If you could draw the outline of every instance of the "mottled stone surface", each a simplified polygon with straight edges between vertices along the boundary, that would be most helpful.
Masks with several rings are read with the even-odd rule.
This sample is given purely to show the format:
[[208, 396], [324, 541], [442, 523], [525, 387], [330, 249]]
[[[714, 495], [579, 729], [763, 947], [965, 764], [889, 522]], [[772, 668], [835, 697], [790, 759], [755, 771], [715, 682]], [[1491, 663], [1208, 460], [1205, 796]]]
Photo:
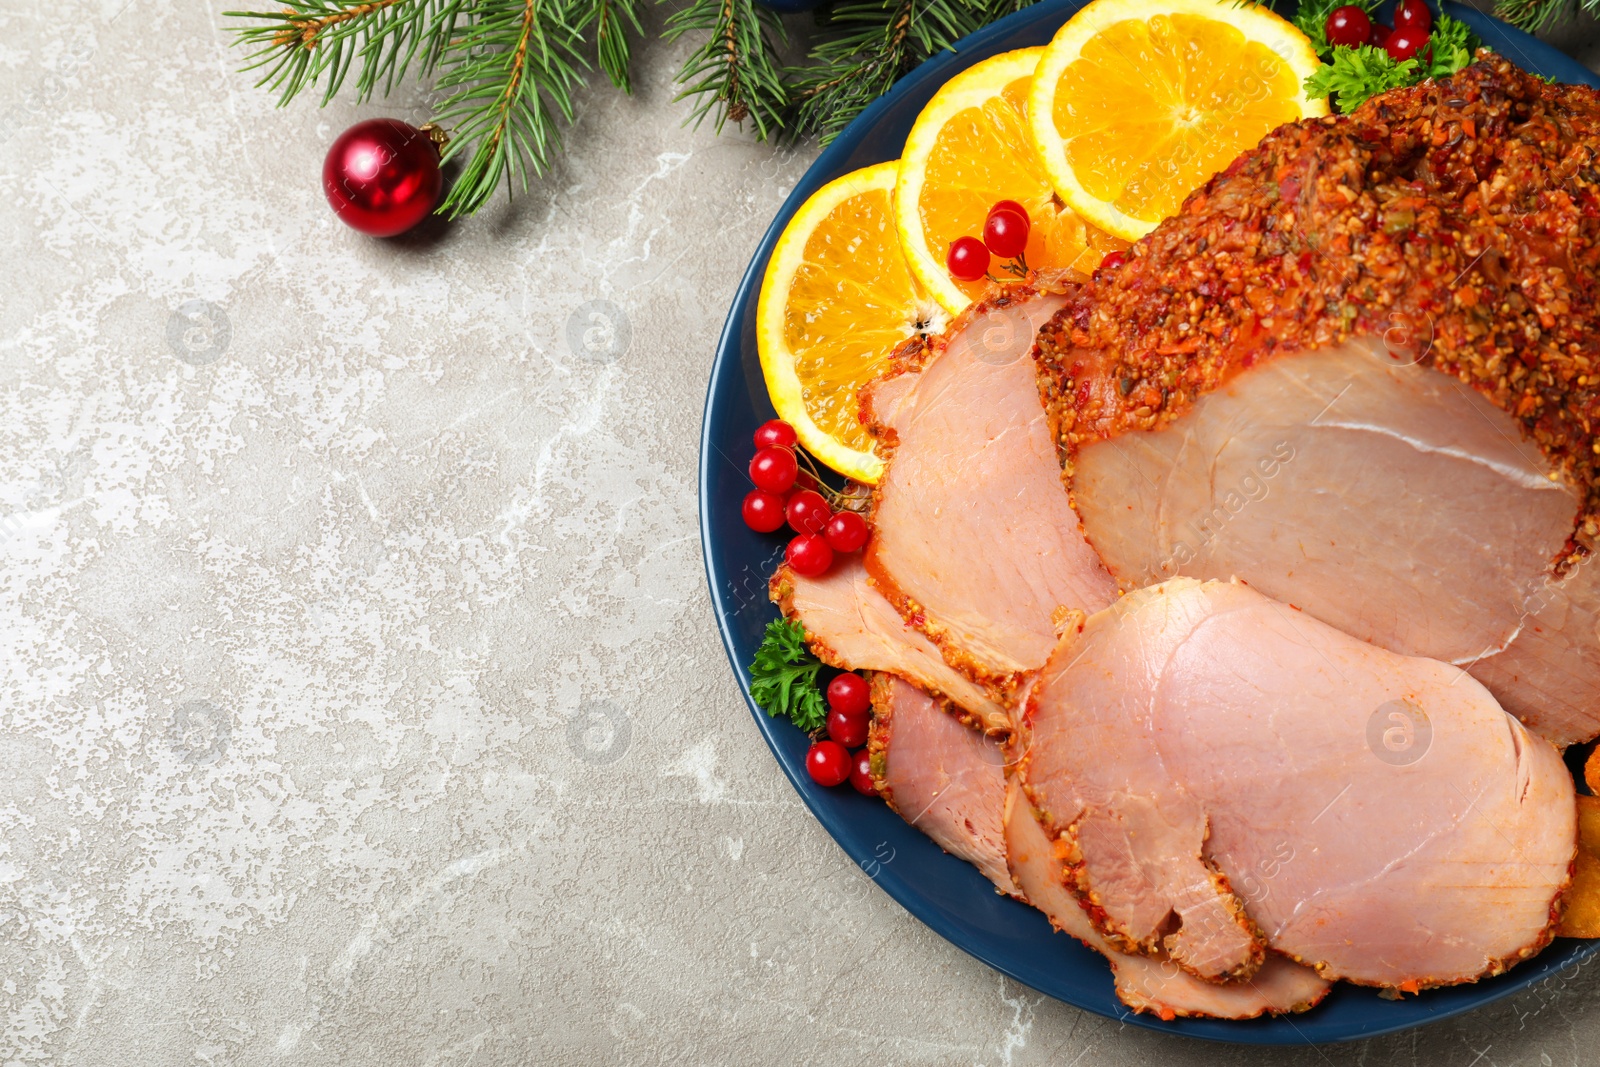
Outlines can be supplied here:
[[[1591, 1064], [1600, 1058], [1600, 974], [1591, 966], [1454, 1024], [1358, 1046], [1273, 1054], [1179, 1042], [1082, 1014], [1002, 979], [911, 920], [837, 850], [779, 775], [741, 702], [711, 623], [695, 524], [696, 439], [713, 343], [740, 273], [765, 226], [815, 153], [683, 128], [670, 83], [689, 43], [643, 48], [636, 96], [590, 88], [557, 169], [514, 205], [391, 243], [360, 238], [333, 219], [317, 189], [321, 156], [336, 133], [361, 116], [428, 117], [420, 90], [379, 105], [275, 108], [228, 51], [222, 3], [10, 0], [0, 18], [0, 643], [0, 1062], [102, 1065], [759, 1063], [1094, 1064]], [[1597, 62], [1592, 23], [1564, 43]]]

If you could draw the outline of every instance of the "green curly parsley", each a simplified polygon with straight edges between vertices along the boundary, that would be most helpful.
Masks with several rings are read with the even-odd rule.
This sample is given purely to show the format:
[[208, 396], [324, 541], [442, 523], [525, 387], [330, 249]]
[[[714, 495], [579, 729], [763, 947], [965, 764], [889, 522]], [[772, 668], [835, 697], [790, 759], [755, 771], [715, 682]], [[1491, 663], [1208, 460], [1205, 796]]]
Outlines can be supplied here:
[[823, 694], [817, 683], [817, 677], [823, 665], [805, 646], [805, 628], [797, 621], [775, 619], [767, 625], [764, 638], [750, 665], [752, 699], [771, 717], [788, 717], [799, 728], [808, 733], [824, 728], [827, 712]]
[[1431, 60], [1426, 76], [1437, 78], [1455, 73], [1471, 63], [1475, 52], [1482, 42], [1465, 23], [1441, 13], [1430, 34]]
[[1335, 46], [1331, 61], [1308, 76], [1304, 85], [1306, 95], [1312, 98], [1333, 95], [1339, 111], [1348, 113], [1371, 97], [1386, 91], [1411, 85], [1419, 81], [1417, 59], [1396, 60], [1382, 49], [1370, 45], [1357, 47]]
[[[1459, 71], [1470, 63], [1474, 52], [1482, 43], [1465, 23], [1440, 13], [1431, 32], [1423, 57], [1397, 61], [1383, 49], [1373, 46], [1333, 46], [1326, 56], [1329, 61], [1306, 78], [1304, 88], [1307, 96], [1311, 98], [1333, 96], [1338, 112], [1348, 113], [1373, 96], [1394, 89], [1414, 85], [1427, 78], [1443, 77]], [[1323, 35], [1319, 54], [1327, 43]], [[1311, 35], [1303, 24], [1301, 29]]]

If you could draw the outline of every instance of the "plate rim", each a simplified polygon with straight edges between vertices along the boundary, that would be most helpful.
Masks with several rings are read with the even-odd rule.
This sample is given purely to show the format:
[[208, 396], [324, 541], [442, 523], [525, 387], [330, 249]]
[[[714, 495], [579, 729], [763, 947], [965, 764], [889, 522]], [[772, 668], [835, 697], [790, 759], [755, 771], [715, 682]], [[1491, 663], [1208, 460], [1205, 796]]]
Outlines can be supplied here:
[[[957, 41], [950, 50], [930, 57], [865, 108], [817, 157], [794, 184], [763, 235], [731, 299], [730, 310], [717, 339], [703, 407], [696, 483], [702, 562], [719, 636], [746, 706], [775, 761], [808, 810], [843, 853], [864, 868], [870, 863], [845, 844], [835, 816], [818, 808], [799, 765], [779, 749], [777, 732], [787, 725], [766, 715], [752, 699], [747, 671], [737, 651], [728, 610], [713, 562], [715, 549], [711, 511], [713, 454], [724, 456], [714, 433], [719, 423], [716, 401], [724, 376], [742, 369], [741, 337], [752, 292], [758, 292], [767, 262], [781, 232], [811, 192], [851, 169], [850, 159], [872, 137], [883, 114], [936, 77], [944, 81], [966, 67], [964, 57], [1033, 24], [1066, 19], [1089, 0], [1040, 0]], [[1215, 1033], [1192, 1025], [1199, 1022], [1247, 1027], [1256, 1020], [1161, 1020], [1155, 1016], [1125, 1010], [1117, 1014], [1039, 989], [921, 903], [916, 888], [886, 866], [870, 877], [897, 905], [953, 947], [1019, 984], [1077, 1009], [1162, 1034], [1225, 1044], [1289, 1047], [1347, 1043], [1413, 1030], [1492, 1005], [1591, 959], [1600, 951], [1600, 940], [1574, 946], [1563, 958], [1542, 954], [1546, 967], [1534, 961], [1471, 988], [1487, 990], [1483, 997], [1444, 1008], [1426, 1018], [1415, 1018], [1334, 1036], [1288, 1038], [1274, 1031]], [[1480, 35], [1512, 46], [1512, 58], [1526, 69], [1555, 70], [1551, 77], [1600, 89], [1600, 77], [1560, 50], [1488, 15], [1447, 0], [1442, 7]], [[1272, 1017], [1300, 1033], [1293, 1014]], [[924, 837], [929, 849], [939, 847]]]

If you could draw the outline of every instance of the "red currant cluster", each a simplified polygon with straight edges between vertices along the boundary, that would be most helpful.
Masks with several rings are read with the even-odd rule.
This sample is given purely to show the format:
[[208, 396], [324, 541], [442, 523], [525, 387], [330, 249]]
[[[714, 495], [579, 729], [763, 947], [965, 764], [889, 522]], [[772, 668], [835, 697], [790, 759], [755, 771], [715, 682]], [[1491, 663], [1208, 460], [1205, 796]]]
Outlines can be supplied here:
[[954, 278], [961, 281], [975, 281], [989, 276], [991, 257], [1016, 261], [1006, 266], [1010, 271], [1019, 276], [1026, 274], [1027, 268], [1024, 252], [1031, 227], [1029, 215], [1019, 202], [1003, 199], [992, 206], [986, 218], [982, 239], [971, 236], [960, 237], [950, 244], [946, 260], [947, 269]]
[[1397, 61], [1414, 58], [1426, 48], [1432, 26], [1432, 13], [1423, 0], [1400, 0], [1395, 9], [1393, 28], [1373, 22], [1366, 10], [1353, 4], [1337, 8], [1330, 13], [1325, 24], [1325, 33], [1330, 44], [1354, 47], [1369, 45], [1381, 48]]
[[868, 537], [868, 525], [857, 511], [845, 509], [835, 510], [823, 493], [828, 490], [811, 472], [801, 472], [797, 458], [795, 429], [786, 422], [775, 419], [764, 423], [753, 436], [757, 450], [749, 465], [749, 474], [756, 487], [745, 497], [741, 509], [746, 526], [761, 533], [775, 532], [786, 523], [796, 532], [785, 552], [786, 563], [797, 573], [809, 577], [821, 576], [831, 567], [835, 553], [858, 552]]
[[866, 795], [877, 795], [870, 771], [869, 753], [865, 746], [868, 736], [870, 699], [868, 684], [859, 674], [843, 672], [830, 681], [825, 692], [829, 708], [826, 724], [827, 738], [814, 742], [808, 751], [805, 766], [812, 779], [823, 786], [836, 786], [848, 779], [857, 791]]

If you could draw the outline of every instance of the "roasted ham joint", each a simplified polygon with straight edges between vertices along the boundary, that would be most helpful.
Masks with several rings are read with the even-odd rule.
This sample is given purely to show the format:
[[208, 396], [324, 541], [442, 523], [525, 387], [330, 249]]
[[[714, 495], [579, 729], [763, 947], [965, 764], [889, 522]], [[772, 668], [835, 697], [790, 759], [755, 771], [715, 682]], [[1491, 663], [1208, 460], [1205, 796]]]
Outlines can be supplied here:
[[1600, 735], [1600, 438], [1600, 314], [1600, 93], [1545, 83], [1483, 52], [1461, 74], [1375, 97], [1352, 114], [1283, 125], [1213, 178], [1112, 268], [994, 288], [937, 337], [905, 345], [863, 396], [861, 418], [884, 460], [863, 555], [817, 579], [779, 567], [770, 593], [825, 663], [872, 673], [871, 768], [880, 794], [913, 826], [1108, 960], [1120, 998], [1138, 1012], [1237, 1018], [1312, 1009], [1336, 980], [1407, 994], [1496, 975], [1537, 953], [1557, 935], [1573, 878], [1580, 801], [1562, 750]]

